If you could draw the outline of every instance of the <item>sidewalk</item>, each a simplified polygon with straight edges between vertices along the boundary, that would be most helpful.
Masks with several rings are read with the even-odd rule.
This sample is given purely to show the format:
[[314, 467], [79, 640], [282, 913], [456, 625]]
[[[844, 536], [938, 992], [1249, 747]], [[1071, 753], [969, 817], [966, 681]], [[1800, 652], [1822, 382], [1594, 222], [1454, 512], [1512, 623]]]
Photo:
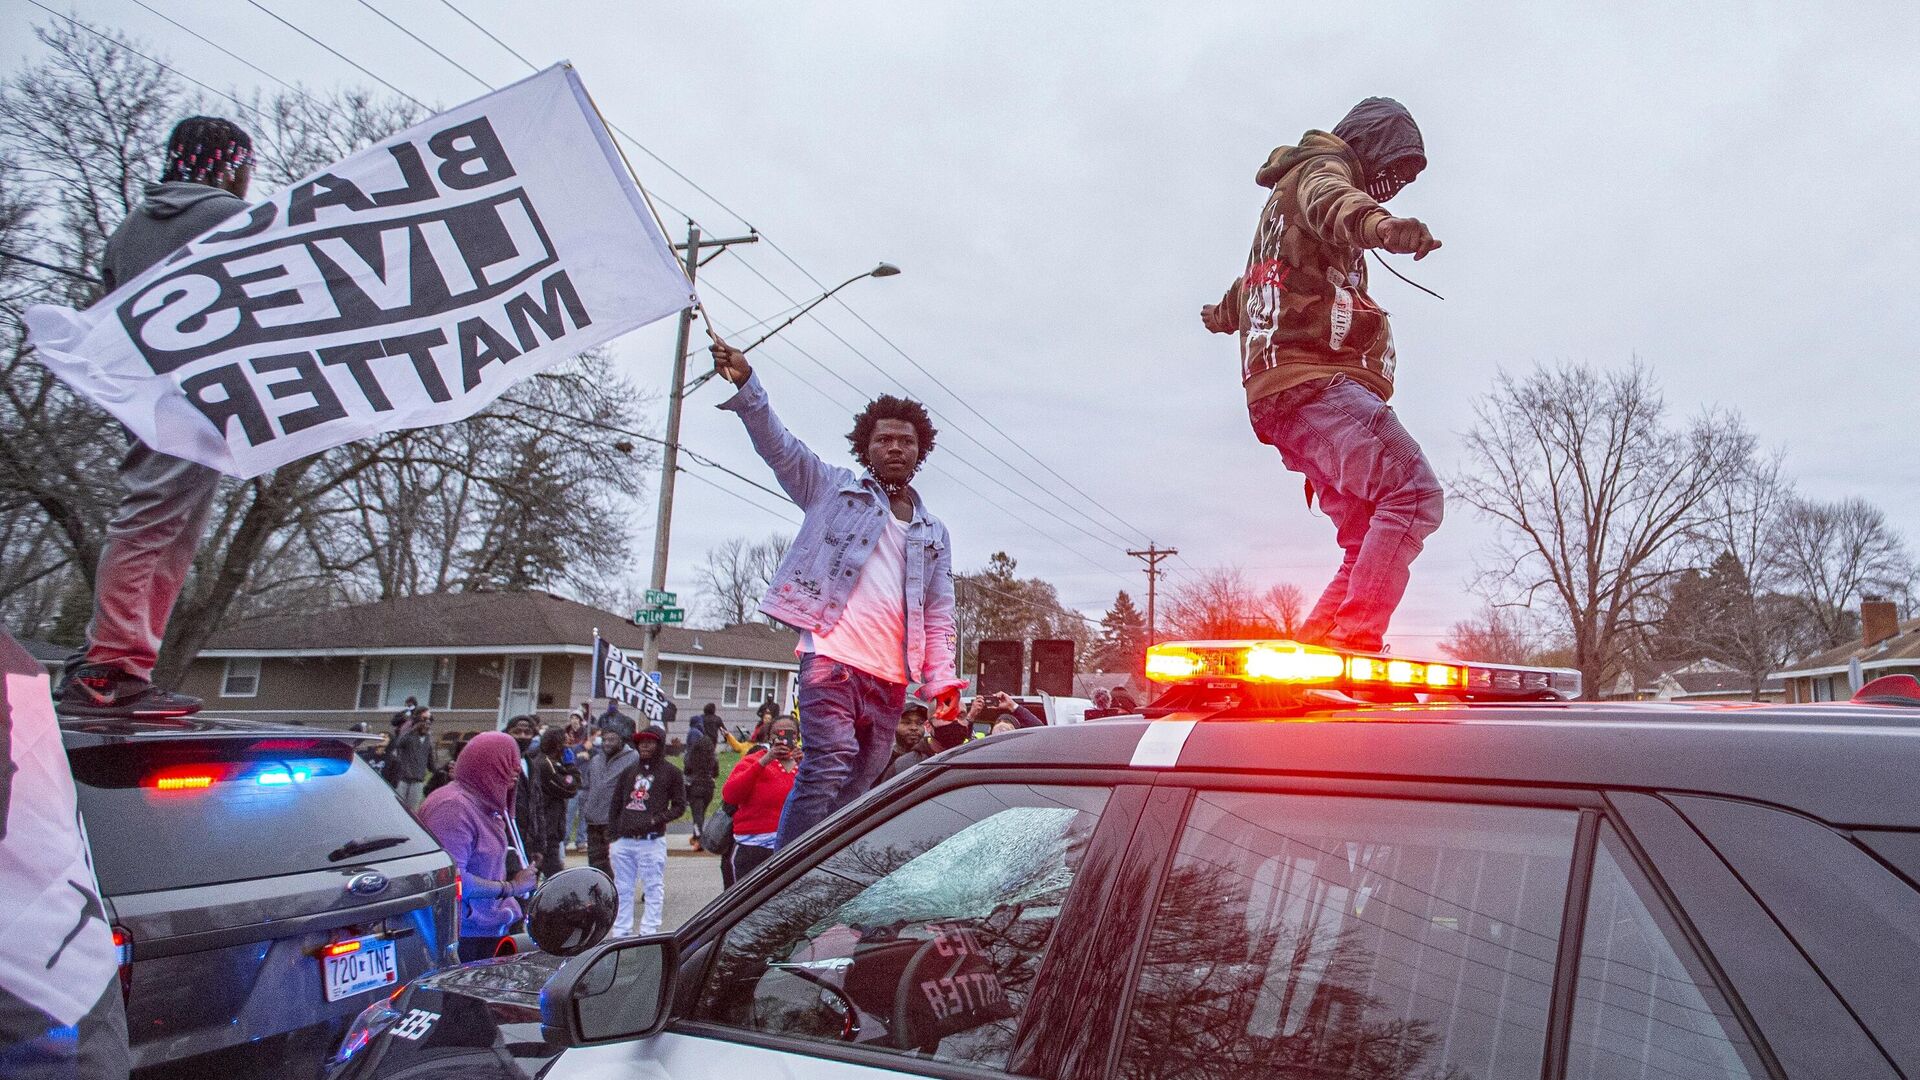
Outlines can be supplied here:
[[[722, 888], [720, 862], [716, 856], [691, 851], [686, 845], [691, 832], [690, 822], [681, 822], [678, 834], [670, 830], [668, 840], [669, 857], [665, 875], [666, 896], [662, 924], [663, 932], [676, 929], [718, 896]], [[569, 868], [588, 865], [585, 854], [568, 852], [565, 863]], [[636, 907], [635, 918], [637, 923], [639, 912]]]

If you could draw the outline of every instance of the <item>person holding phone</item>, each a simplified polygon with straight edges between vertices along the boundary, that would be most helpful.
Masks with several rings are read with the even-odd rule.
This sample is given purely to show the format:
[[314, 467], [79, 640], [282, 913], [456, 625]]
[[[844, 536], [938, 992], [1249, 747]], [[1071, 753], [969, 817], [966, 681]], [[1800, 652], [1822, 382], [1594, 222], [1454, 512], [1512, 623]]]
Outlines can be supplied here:
[[975, 725], [991, 726], [1004, 720], [1011, 721], [1012, 729], [1044, 726], [1045, 722], [1005, 692], [975, 695], [960, 716], [951, 720], [934, 719], [929, 737], [936, 751], [948, 749], [963, 743], [973, 736]]
[[721, 791], [722, 802], [734, 807], [733, 826], [734, 845], [722, 861], [723, 884], [727, 887], [771, 856], [775, 850], [780, 817], [793, 787], [802, 755], [799, 722], [783, 715], [771, 722], [766, 749], [751, 751], [733, 767]]

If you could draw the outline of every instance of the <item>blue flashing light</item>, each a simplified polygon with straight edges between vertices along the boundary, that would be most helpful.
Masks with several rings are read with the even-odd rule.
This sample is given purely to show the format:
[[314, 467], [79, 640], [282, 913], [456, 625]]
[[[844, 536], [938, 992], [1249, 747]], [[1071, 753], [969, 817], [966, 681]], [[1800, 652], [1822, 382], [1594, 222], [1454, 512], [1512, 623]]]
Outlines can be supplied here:
[[310, 773], [304, 769], [289, 770], [283, 769], [276, 769], [260, 772], [256, 777], [256, 782], [263, 786], [286, 786], [296, 783], [303, 783], [308, 780]]

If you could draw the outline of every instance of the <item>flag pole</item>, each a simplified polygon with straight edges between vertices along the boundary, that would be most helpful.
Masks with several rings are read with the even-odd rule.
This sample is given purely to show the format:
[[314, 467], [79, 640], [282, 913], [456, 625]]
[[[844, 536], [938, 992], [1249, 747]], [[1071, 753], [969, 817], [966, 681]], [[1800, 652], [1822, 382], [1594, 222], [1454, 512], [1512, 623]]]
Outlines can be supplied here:
[[[580, 88], [602, 125], [648, 207], [663, 238], [667, 236], [663, 221], [645, 186], [620, 143], [618, 134], [609, 124], [591, 92], [581, 80]], [[711, 321], [696, 293], [693, 307], [701, 317], [702, 328], [713, 344], [722, 344], [721, 340], [712, 329]]]

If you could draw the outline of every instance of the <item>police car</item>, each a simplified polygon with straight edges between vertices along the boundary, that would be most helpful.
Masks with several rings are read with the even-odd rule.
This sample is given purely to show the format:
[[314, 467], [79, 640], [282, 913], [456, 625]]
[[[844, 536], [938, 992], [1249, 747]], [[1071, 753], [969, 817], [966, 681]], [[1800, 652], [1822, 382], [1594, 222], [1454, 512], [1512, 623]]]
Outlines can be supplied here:
[[1789, 706], [1574, 703], [1575, 673], [1342, 653], [1288, 642], [1196, 642], [1155, 646], [1147, 670], [1166, 690], [1142, 716], [1012, 732], [961, 746], [860, 800], [741, 881], [673, 935], [586, 944], [590, 898], [571, 885], [572, 945], [428, 975], [364, 1014], [333, 1067], [336, 1077], [710, 1078], [1018, 1075], [1056, 1080], [1277, 1077], [1432, 1080], [1815, 1077], [1860, 1080], [1920, 1076], [1920, 683], [1877, 681], [1851, 703]]

